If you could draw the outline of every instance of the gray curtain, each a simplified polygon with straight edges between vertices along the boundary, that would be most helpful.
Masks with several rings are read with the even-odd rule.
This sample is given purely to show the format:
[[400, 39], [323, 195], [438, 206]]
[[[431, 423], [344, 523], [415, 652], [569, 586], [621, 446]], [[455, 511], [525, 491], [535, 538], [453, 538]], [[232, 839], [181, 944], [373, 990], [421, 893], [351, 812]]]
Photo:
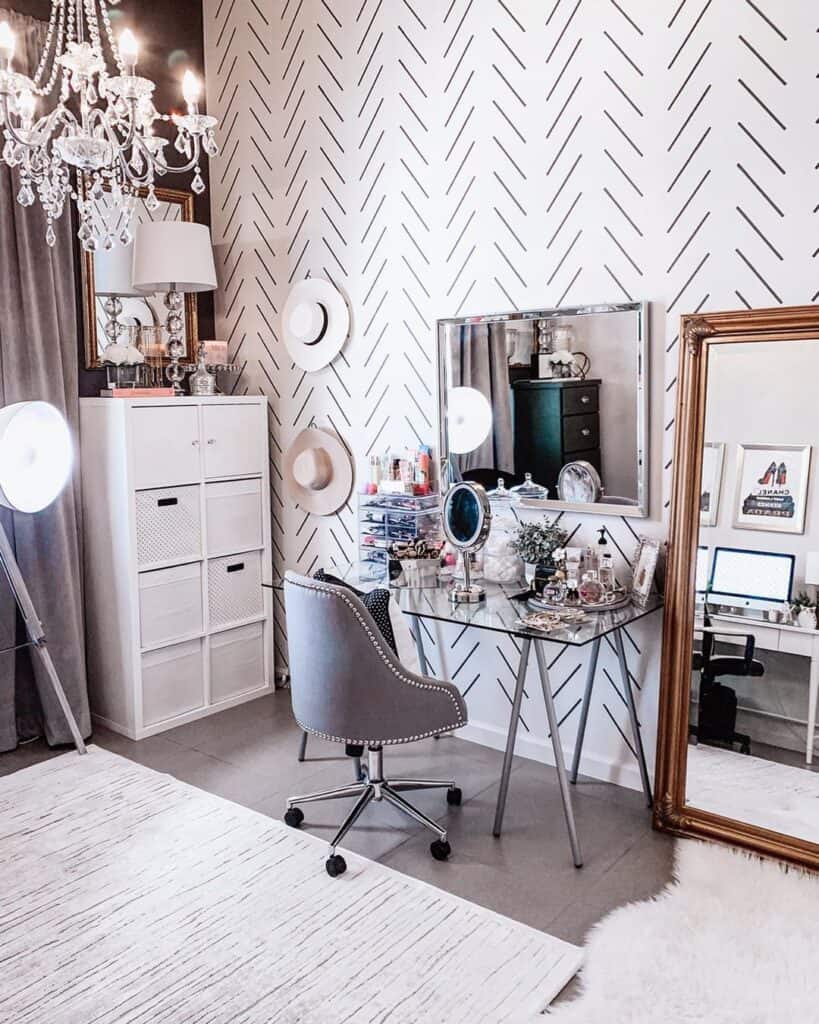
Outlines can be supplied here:
[[485, 395], [490, 400], [493, 416], [493, 429], [483, 444], [471, 452], [458, 456], [458, 466], [461, 472], [476, 469], [494, 469], [514, 474], [514, 447], [509, 359], [505, 324], [466, 324], [454, 329], [460, 333], [452, 347], [452, 378], [456, 385], [472, 387]]
[[[78, 335], [73, 232], [68, 209], [54, 226], [58, 242], [50, 249], [45, 242], [45, 219], [38, 204], [25, 209], [15, 202], [19, 184], [17, 173], [0, 163], [0, 403], [5, 404], [34, 399], [50, 401], [66, 415], [76, 440], [78, 424]], [[3, 523], [14, 544], [18, 561], [45, 629], [48, 646], [84, 737], [90, 734], [85, 665], [79, 478], [75, 471], [74, 482], [51, 507], [35, 515], [3, 512]], [[50, 745], [70, 743], [72, 738], [40, 667], [26, 649], [0, 654], [0, 751], [12, 749], [20, 741], [43, 734]], [[8, 20], [17, 37], [14, 69], [32, 74], [45, 31], [44, 23], [0, 9], [0, 21]], [[0, 579], [0, 649], [5, 651], [24, 639], [5, 579]]]

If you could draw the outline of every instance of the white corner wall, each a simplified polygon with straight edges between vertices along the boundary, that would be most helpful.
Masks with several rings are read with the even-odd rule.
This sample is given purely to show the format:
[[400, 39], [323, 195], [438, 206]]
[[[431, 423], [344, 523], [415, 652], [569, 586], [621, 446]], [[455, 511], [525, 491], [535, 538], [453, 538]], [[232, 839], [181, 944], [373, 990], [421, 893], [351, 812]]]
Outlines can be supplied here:
[[[316, 519], [291, 506], [281, 488], [280, 453], [309, 422], [337, 429], [362, 467], [369, 452], [435, 438], [434, 321], [439, 317], [548, 305], [645, 298], [652, 301], [651, 519], [644, 521], [606, 520], [623, 554], [631, 556], [636, 531], [663, 535], [672, 442], [679, 314], [696, 310], [814, 302], [819, 291], [816, 257], [817, 22], [813, 3], [766, 0], [446, 0], [205, 0], [208, 110], [220, 118], [222, 154], [212, 165], [212, 210], [220, 279], [218, 330], [244, 369], [237, 390], [270, 395], [274, 538], [278, 564], [306, 571], [354, 555], [355, 503], [328, 519]], [[347, 294], [354, 312], [354, 336], [330, 368], [310, 376], [293, 368], [279, 340], [278, 314], [291, 283], [309, 274], [329, 277]], [[508, 719], [515, 647], [509, 639], [449, 630], [438, 636], [432, 663], [467, 690], [473, 734], [499, 744]], [[637, 784], [625, 739], [626, 716], [609, 649], [587, 738], [590, 771]], [[631, 630], [633, 671], [646, 682], [639, 701], [649, 751], [653, 750], [657, 697], [659, 615]], [[565, 745], [570, 748], [583, 681], [579, 660], [568, 651], [552, 668]], [[519, 751], [545, 757], [545, 719], [532, 677], [524, 710]], [[584, 541], [593, 539], [594, 517], [566, 517]]]

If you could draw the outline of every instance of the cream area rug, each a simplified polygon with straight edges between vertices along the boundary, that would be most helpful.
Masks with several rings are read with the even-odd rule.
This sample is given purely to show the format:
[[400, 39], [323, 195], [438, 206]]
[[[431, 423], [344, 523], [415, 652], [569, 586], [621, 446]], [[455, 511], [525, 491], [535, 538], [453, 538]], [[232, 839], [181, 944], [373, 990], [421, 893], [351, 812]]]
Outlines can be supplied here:
[[800, 838], [819, 844], [819, 774], [801, 767], [787, 765], [732, 751], [701, 744], [688, 746], [687, 802], [697, 808]]
[[580, 949], [350, 853], [346, 875], [331, 880], [324, 871], [327, 843], [97, 748], [84, 757], [71, 753], [0, 779], [0, 1021], [21, 1024], [423, 1024], [494, 1024], [532, 1020], [579, 969]]
[[819, 945], [819, 879], [727, 848], [687, 840], [677, 843], [675, 881], [654, 899], [619, 908], [597, 925], [586, 943], [586, 961], [581, 975], [582, 997], [550, 1012], [545, 1019], [556, 1024], [812, 1024], [819, 1020], [819, 971], [816, 964]]

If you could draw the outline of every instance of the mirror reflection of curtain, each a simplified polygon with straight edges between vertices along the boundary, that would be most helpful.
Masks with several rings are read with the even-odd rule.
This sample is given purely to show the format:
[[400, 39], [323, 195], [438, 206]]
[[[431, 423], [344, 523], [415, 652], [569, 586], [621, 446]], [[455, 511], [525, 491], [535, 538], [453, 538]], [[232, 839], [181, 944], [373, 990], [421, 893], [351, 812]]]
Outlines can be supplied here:
[[473, 469], [495, 469], [514, 474], [514, 448], [507, 337], [504, 323], [460, 325], [451, 328], [450, 345], [452, 372], [451, 386], [468, 386], [480, 391], [489, 399], [493, 415], [493, 429], [483, 444], [469, 453], [458, 456], [458, 466], [462, 472]]

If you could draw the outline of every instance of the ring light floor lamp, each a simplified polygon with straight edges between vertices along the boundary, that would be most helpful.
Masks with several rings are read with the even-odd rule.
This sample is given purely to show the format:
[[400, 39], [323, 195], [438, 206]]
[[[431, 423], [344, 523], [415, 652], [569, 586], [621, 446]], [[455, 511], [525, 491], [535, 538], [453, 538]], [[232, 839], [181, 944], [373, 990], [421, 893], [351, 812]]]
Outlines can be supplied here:
[[[0, 504], [16, 512], [35, 513], [43, 510], [57, 498], [70, 477], [73, 459], [72, 443], [68, 426], [62, 415], [54, 406], [41, 400], [13, 404], [0, 409]], [[32, 647], [44, 670], [67, 723], [77, 750], [81, 754], [86, 753], [86, 747], [47, 647], [46, 635], [17, 562], [13, 547], [0, 521], [0, 563], [23, 619], [29, 641], [8, 649], [13, 650], [28, 646]]]

